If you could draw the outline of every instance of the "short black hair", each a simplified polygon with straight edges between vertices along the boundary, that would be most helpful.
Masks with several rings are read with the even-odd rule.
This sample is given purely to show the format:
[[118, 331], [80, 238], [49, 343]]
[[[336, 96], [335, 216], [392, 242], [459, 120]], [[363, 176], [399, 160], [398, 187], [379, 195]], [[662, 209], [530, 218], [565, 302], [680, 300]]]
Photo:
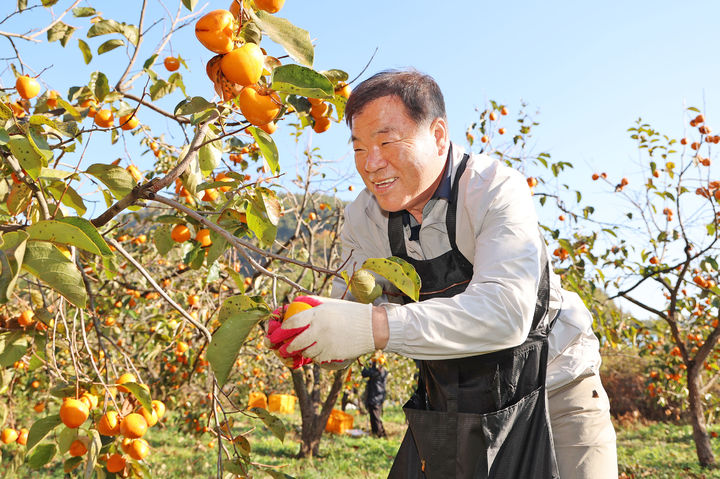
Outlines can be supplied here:
[[408, 114], [417, 124], [431, 122], [437, 118], [447, 119], [444, 98], [439, 86], [432, 77], [413, 69], [406, 69], [402, 70], [387, 70], [379, 72], [362, 82], [353, 89], [346, 105], [345, 113], [347, 126], [351, 128], [354, 115], [360, 113], [367, 104], [379, 98], [387, 96], [394, 96], [401, 100], [405, 106]]

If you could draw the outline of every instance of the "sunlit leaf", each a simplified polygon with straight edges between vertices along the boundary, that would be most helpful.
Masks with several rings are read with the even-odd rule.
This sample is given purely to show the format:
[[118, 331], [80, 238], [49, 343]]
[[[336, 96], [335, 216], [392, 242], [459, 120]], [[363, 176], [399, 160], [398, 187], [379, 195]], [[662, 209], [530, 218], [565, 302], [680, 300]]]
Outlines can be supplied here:
[[83, 55], [84, 60], [85, 64], [89, 64], [92, 59], [93, 56], [89, 46], [84, 40], [80, 39], [78, 39], [78, 45]]
[[30, 241], [27, 246], [22, 268], [47, 284], [76, 306], [82, 308], [86, 307], [87, 296], [81, 274], [73, 262], [66, 258], [53, 244], [37, 241]]
[[53, 430], [62, 423], [61, 419], [59, 415], [51, 415], [37, 420], [32, 425], [29, 430], [27, 443], [26, 446], [27, 450], [30, 450], [47, 436]]
[[273, 70], [271, 78], [271, 89], [278, 91], [313, 98], [331, 99], [334, 95], [334, 88], [332, 83], [328, 78], [312, 69], [301, 65], [292, 64], [288, 64], [277, 67]]
[[279, 156], [276, 144], [275, 143], [271, 136], [259, 128], [255, 127], [249, 127], [247, 130], [253, 137], [257, 143], [261, 153], [271, 171], [276, 174], [279, 173]]
[[57, 446], [53, 443], [38, 445], [28, 456], [26, 460], [28, 465], [33, 469], [40, 469], [51, 461], [57, 452]]
[[259, 310], [244, 311], [236, 309], [215, 332], [207, 350], [207, 358], [212, 368], [220, 388], [225, 384], [239, 352], [247, 336], [252, 329], [263, 317], [267, 316], [267, 311]]
[[12, 367], [14, 363], [22, 358], [27, 353], [29, 344], [28, 343], [24, 331], [14, 331], [10, 332], [0, 333], [0, 365], [4, 368]]
[[136, 184], [130, 173], [120, 166], [98, 163], [90, 166], [85, 172], [95, 177], [108, 187], [114, 196], [119, 199], [130, 193]]
[[120, 39], [112, 39], [105, 42], [98, 47], [97, 53], [100, 55], [119, 47], [124, 46], [124, 41]]
[[251, 10], [246, 10], [259, 26], [268, 36], [272, 40], [283, 47], [288, 54], [297, 62], [307, 66], [312, 66], [314, 58], [314, 49], [312, 45], [309, 32], [294, 25], [287, 20], [268, 13], [263, 11], [255, 13]]
[[370, 258], [363, 263], [362, 267], [378, 274], [384, 277], [409, 297], [418, 302], [421, 285], [421, 281], [419, 276], [411, 264], [397, 257], [391, 257], [389, 258]]

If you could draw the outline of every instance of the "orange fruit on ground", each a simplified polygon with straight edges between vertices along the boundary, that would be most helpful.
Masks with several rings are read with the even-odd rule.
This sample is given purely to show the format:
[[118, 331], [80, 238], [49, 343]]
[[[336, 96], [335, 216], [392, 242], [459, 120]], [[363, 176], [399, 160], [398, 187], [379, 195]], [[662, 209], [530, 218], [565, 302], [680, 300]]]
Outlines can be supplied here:
[[129, 114], [121, 117], [120, 120], [121, 128], [124, 130], [131, 130], [137, 127], [140, 122], [134, 114]]
[[175, 71], [179, 69], [180, 63], [179, 59], [178, 59], [174, 57], [166, 57], [163, 62], [166, 69], [171, 72]]
[[165, 415], [166, 408], [163, 402], [159, 400], [153, 400], [151, 404], [153, 409], [156, 411], [159, 420]]
[[202, 247], [208, 247], [213, 244], [210, 238], [210, 233], [209, 229], [203, 228], [198, 231], [196, 235], [195, 240], [199, 242]]
[[142, 179], [142, 175], [140, 171], [136, 166], [131, 164], [127, 168], [126, 166], [126, 171], [128, 171], [135, 181], [139, 183]]
[[247, 86], [258, 82], [262, 75], [264, 60], [264, 55], [257, 44], [249, 42], [240, 47], [235, 49], [224, 55], [220, 63], [222, 72], [229, 81], [243, 86]]
[[255, 86], [250, 86], [243, 89], [239, 96], [239, 104], [241, 112], [250, 123], [257, 126], [264, 125], [274, 120], [281, 108], [280, 98], [274, 92], [269, 95], [264, 94]]
[[287, 320], [288, 319], [299, 312], [312, 308], [312, 305], [301, 301], [292, 301], [288, 306], [285, 312], [283, 320]]
[[40, 85], [35, 79], [25, 75], [17, 77], [15, 87], [19, 95], [24, 99], [30, 99], [34, 97], [39, 93], [40, 89]]
[[326, 131], [330, 128], [330, 119], [326, 117], [320, 117], [315, 119], [315, 123], [313, 127], [313, 130], [317, 133], [322, 133]]
[[95, 113], [94, 120], [95, 124], [103, 128], [107, 128], [112, 127], [114, 122], [114, 118], [111, 110], [107, 109], [101, 109]]
[[33, 319], [34, 315], [33, 311], [29, 310], [24, 310], [18, 318], [18, 322], [22, 327], [28, 326], [33, 323]]
[[232, 13], [226, 10], [219, 9], [210, 12], [198, 20], [195, 26], [195, 34], [202, 45], [214, 52], [220, 54], [226, 54], [233, 50], [235, 33], [238, 29], [239, 25]]
[[141, 460], [146, 457], [150, 450], [149, 445], [144, 439], [134, 439], [130, 444], [127, 451], [128, 455], [132, 458], [136, 460]]
[[126, 463], [125, 459], [119, 454], [115, 453], [108, 458], [106, 467], [107, 467], [108, 472], [115, 473], [123, 471], [125, 467]]
[[30, 431], [26, 428], [21, 428], [17, 439], [16, 442], [21, 445], [26, 445], [29, 432]]
[[138, 413], [144, 417], [149, 428], [157, 424], [158, 420], [157, 412], [153, 409], [149, 411], [141, 406], [138, 410]]
[[68, 451], [71, 457], [78, 457], [82, 456], [87, 453], [87, 446], [79, 439], [72, 442]]
[[128, 438], [134, 439], [142, 437], [146, 432], [148, 427], [148, 423], [142, 415], [137, 413], [132, 413], [123, 418], [120, 424], [120, 433], [124, 436]]
[[63, 403], [60, 409], [60, 417], [63, 423], [69, 428], [76, 428], [83, 424], [89, 415], [89, 410], [88, 405], [78, 399], [70, 398], [66, 398]]
[[270, 13], [276, 13], [283, 7], [285, 0], [255, 0], [255, 4], [258, 9], [266, 11]]
[[190, 239], [191, 237], [191, 233], [188, 227], [182, 224], [178, 224], [173, 227], [171, 233], [171, 237], [175, 242], [182, 243]]
[[[136, 377], [133, 374], [129, 373], [124, 373], [117, 379], [116, 384], [120, 385], [125, 383], [134, 382], [136, 383], [137, 381]], [[118, 386], [117, 389], [122, 392], [128, 392], [130, 391], [126, 388], [122, 386]]]
[[117, 436], [120, 432], [120, 420], [119, 415], [117, 411], [107, 411], [100, 419], [97, 423], [96, 427], [98, 431], [101, 435], [108, 436]]
[[5, 428], [0, 435], [0, 440], [5, 444], [9, 444], [15, 442], [19, 436], [19, 432], [13, 428]]

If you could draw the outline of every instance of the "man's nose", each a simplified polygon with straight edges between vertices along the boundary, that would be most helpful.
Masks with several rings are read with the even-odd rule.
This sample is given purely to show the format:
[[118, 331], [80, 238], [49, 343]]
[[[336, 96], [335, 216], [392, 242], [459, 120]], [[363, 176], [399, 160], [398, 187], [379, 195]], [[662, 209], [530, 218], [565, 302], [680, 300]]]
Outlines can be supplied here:
[[379, 170], [385, 167], [387, 163], [384, 157], [379, 148], [371, 148], [368, 152], [368, 154], [365, 160], [365, 170], [368, 172], [374, 172]]

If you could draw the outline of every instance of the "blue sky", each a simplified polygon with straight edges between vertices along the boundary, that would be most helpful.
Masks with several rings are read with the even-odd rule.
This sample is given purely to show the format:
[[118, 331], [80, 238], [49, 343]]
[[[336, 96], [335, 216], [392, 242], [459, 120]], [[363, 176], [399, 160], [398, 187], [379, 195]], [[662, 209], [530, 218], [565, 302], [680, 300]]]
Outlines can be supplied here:
[[[710, 1], [668, 2], [579, 2], [575, 1], [517, 2], [458, 1], [442, 2], [393, 0], [354, 2], [288, 0], [279, 15], [310, 31], [316, 47], [315, 69], [341, 68], [354, 79], [378, 50], [363, 78], [379, 70], [412, 66], [435, 77], [445, 93], [452, 139], [465, 145], [464, 131], [490, 99], [506, 104], [514, 113], [524, 100], [540, 125], [534, 133], [534, 151], [548, 151], [556, 161], [569, 161], [575, 165], [572, 188], [581, 188], [586, 196], [600, 202], [609, 197], [604, 188], [588, 179], [594, 171], [606, 171], [613, 177], [639, 178], [638, 154], [626, 130], [640, 117], [670, 136], [682, 137], [687, 126], [685, 106], [704, 108], [709, 124], [713, 125], [713, 113], [720, 110], [720, 71], [717, 57], [720, 4]], [[128, 54], [120, 49], [98, 57], [86, 67], [77, 48], [77, 39], [86, 37], [81, 28], [64, 51], [57, 44], [36, 46], [17, 41], [26, 62], [36, 73], [49, 66], [41, 78], [50, 87], [65, 93], [68, 87], [85, 82], [92, 70], [103, 69], [111, 79]], [[183, 71], [189, 94], [212, 98], [213, 92], [203, 68], [213, 54], [197, 43], [191, 26], [176, 33], [170, 46], [185, 58], [191, 71]], [[319, 147], [324, 158], [338, 160], [339, 171], [353, 171], [346, 126], [334, 123], [329, 132], [304, 139]], [[111, 149], [103, 139], [93, 138], [83, 163], [108, 162], [118, 157], [143, 165], [149, 158], [140, 158], [132, 140]], [[135, 23], [141, 1], [108, 2], [90, 2], [108, 18]], [[51, 17], [40, 7], [30, 14], [14, 17], [0, 25], [2, 31], [21, 32], [45, 23]], [[179, 130], [169, 121], [146, 110], [140, 112], [141, 120], [157, 130], [167, 129], [169, 140], [178, 145], [183, 142]], [[283, 167], [292, 174], [297, 152], [282, 126], [274, 136], [279, 144]], [[151, 47], [158, 43], [164, 23], [152, 28], [146, 44]], [[228, 6], [230, 0], [205, 2], [197, 3], [207, 11]], [[183, 98], [178, 91], [159, 103], [169, 110]], [[4, 59], [0, 71], [3, 86], [9, 86], [11, 74]], [[15, 1], [6, 0], [0, 10], [0, 20], [14, 9]], [[12, 56], [8, 41], [1, 39], [0, 57]], [[55, 8], [58, 13], [73, 2], [61, 0]], [[86, 22], [68, 17], [68, 22], [85, 28]], [[344, 199], [351, 198], [354, 194], [342, 189]], [[95, 39], [89, 42], [95, 50], [100, 42]], [[168, 75], [162, 67], [155, 68], [160, 75]]]

